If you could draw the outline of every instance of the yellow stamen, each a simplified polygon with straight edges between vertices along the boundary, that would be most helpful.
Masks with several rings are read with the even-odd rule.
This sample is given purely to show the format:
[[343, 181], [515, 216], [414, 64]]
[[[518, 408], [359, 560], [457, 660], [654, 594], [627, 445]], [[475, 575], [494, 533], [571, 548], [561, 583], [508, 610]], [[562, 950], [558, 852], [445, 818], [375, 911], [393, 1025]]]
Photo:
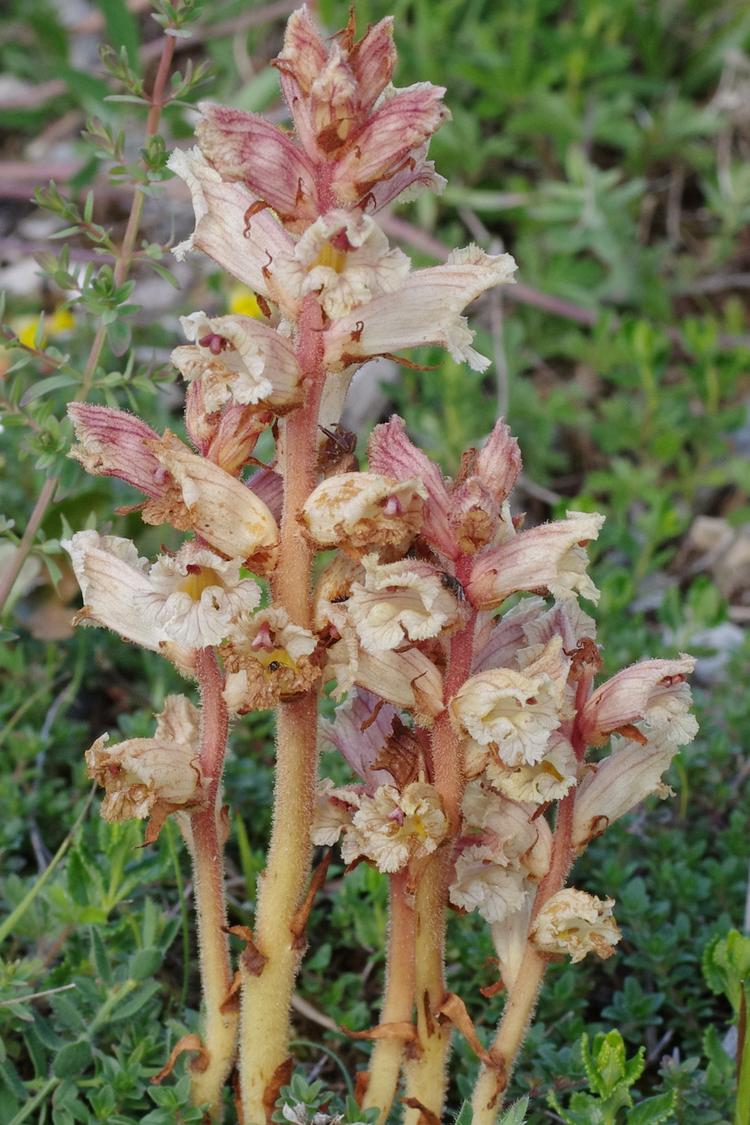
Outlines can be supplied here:
[[223, 586], [220, 576], [212, 567], [201, 567], [197, 573], [189, 573], [178, 587], [179, 591], [187, 593], [191, 599], [197, 602], [200, 601], [203, 591], [212, 586]]
[[337, 249], [327, 242], [321, 249], [314, 263], [312, 269], [316, 266], [323, 266], [331, 269], [338, 273], [342, 273], [346, 265], [346, 252]]
[[263, 651], [258, 653], [255, 658], [269, 672], [275, 671], [280, 666], [291, 668], [295, 668], [295, 663], [284, 648], [276, 648], [269, 651]]

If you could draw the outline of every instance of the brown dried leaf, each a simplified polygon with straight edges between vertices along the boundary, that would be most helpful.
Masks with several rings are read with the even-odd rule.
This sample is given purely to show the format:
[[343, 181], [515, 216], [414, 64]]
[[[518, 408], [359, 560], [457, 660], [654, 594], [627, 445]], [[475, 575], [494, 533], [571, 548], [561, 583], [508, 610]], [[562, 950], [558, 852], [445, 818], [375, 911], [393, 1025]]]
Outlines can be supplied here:
[[416, 1028], [408, 1020], [377, 1025], [371, 1029], [360, 1031], [354, 1031], [340, 1024], [340, 1030], [349, 1037], [358, 1040], [367, 1040], [396, 1039], [406, 1042], [414, 1041], [417, 1036]]
[[290, 1083], [293, 1069], [293, 1059], [289, 1057], [277, 1067], [263, 1094], [263, 1105], [265, 1110], [267, 1125], [271, 1124], [276, 1103], [282, 1087]]
[[418, 1125], [440, 1125], [439, 1117], [416, 1098], [412, 1097], [404, 1097], [401, 1102], [410, 1108], [419, 1110]]
[[181, 1038], [175, 1045], [169, 1056], [167, 1062], [160, 1072], [151, 1078], [150, 1083], [158, 1085], [171, 1074], [179, 1056], [186, 1051], [198, 1051], [198, 1057], [191, 1062], [190, 1067], [193, 1071], [203, 1072], [209, 1064], [209, 1055], [202, 1043], [199, 1035], [192, 1033]]

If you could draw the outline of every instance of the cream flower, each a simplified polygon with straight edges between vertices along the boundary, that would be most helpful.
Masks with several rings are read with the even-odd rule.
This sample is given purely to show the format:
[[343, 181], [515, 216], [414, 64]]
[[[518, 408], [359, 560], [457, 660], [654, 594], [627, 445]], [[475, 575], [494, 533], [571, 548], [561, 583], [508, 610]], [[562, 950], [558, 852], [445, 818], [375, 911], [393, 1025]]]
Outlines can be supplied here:
[[278, 606], [272, 606], [249, 617], [245, 614], [234, 623], [229, 639], [220, 649], [227, 673], [224, 697], [231, 711], [238, 713], [275, 707], [281, 700], [288, 700], [310, 690], [320, 678], [320, 666], [311, 658], [317, 647], [317, 638], [308, 630], [291, 622], [285, 610]]
[[612, 914], [614, 900], [610, 898], [603, 900], [574, 888], [568, 888], [558, 892], [545, 903], [531, 927], [530, 936], [536, 947], [543, 953], [569, 955], [574, 963], [583, 960], [589, 952], [594, 952], [604, 960], [613, 954], [613, 946], [619, 942], [621, 934]]
[[203, 798], [203, 780], [199, 764], [200, 748], [200, 714], [190, 701], [180, 695], [167, 696], [153, 737], [129, 739], [114, 746], [107, 746], [109, 735], [101, 735], [85, 753], [88, 776], [105, 788], [106, 793], [101, 808], [101, 815], [108, 821], [152, 818], [147, 833], [147, 843], [155, 839], [164, 820], [171, 811], [197, 806]]
[[532, 765], [524, 764], [510, 769], [490, 756], [485, 769], [486, 775], [492, 786], [511, 800], [537, 805], [561, 799], [576, 785], [577, 763], [572, 746], [558, 731], [551, 735], [547, 751], [540, 761]]
[[304, 504], [302, 511], [302, 523], [309, 537], [320, 547], [343, 547], [358, 555], [379, 548], [388, 548], [395, 552], [403, 552], [420, 529], [426, 493], [418, 480], [402, 482], [377, 474], [366, 472], [333, 475], [320, 483]]
[[209, 460], [192, 453], [168, 432], [159, 442], [151, 443], [154, 453], [179, 487], [194, 530], [214, 548], [229, 557], [246, 560], [257, 570], [265, 570], [273, 565], [279, 540], [279, 529], [272, 514], [260, 497], [240, 481]]
[[317, 846], [331, 846], [337, 843], [343, 831], [351, 826], [352, 816], [359, 804], [359, 796], [352, 787], [335, 787], [331, 779], [322, 779], [318, 785], [311, 834], [312, 843]]
[[275, 329], [253, 317], [236, 314], [211, 318], [201, 311], [180, 319], [190, 345], [178, 347], [172, 353], [172, 361], [188, 383], [200, 378], [202, 384], [204, 409], [209, 413], [216, 412], [229, 401], [242, 405], [259, 405], [271, 408], [277, 413], [291, 409], [301, 401], [301, 373], [291, 344]]
[[523, 763], [532, 765], [543, 758], [547, 749], [551, 732], [557, 728], [564, 717], [563, 707], [565, 680], [557, 669], [563, 670], [565, 666], [560, 654], [560, 639], [556, 638], [541, 657], [522, 671], [506, 668], [491, 669], [468, 679], [450, 703], [451, 715], [456, 725], [482, 746], [494, 744], [501, 759], [507, 765], [513, 767]]
[[96, 531], [82, 531], [61, 544], [69, 552], [84, 599], [84, 607], [78, 614], [78, 622], [105, 626], [117, 632], [125, 639], [152, 650], [169, 652], [171, 644], [183, 651], [219, 644], [228, 634], [234, 621], [258, 605], [261, 591], [254, 581], [240, 578], [240, 560], [227, 561], [192, 542], [185, 543], [176, 556], [161, 555], [152, 566], [138, 556], [133, 543], [117, 537], [101, 536]]
[[451, 884], [449, 896], [452, 903], [468, 911], [475, 910], [490, 923], [500, 922], [522, 908], [526, 897], [527, 883], [525, 874], [519, 866], [505, 866], [498, 863], [493, 849], [485, 845], [474, 845], [462, 849], [456, 860], [454, 880]]
[[354, 814], [352, 829], [346, 833], [342, 846], [342, 856], [348, 864], [361, 855], [373, 861], [381, 872], [388, 873], [399, 871], [412, 859], [420, 859], [435, 851], [447, 831], [447, 822], [436, 790], [426, 783], [414, 782], [405, 787], [401, 793], [393, 786], [380, 786], [373, 796], [362, 796], [358, 811]]
[[291, 253], [294, 245], [292, 238], [268, 209], [259, 210], [248, 223], [245, 216], [258, 200], [243, 183], [226, 183], [196, 147], [188, 151], [174, 150], [168, 161], [168, 167], [185, 182], [191, 193], [196, 223], [193, 235], [172, 249], [179, 262], [193, 249], [201, 250], [222, 268], [258, 294], [269, 298], [266, 276], [269, 261], [279, 253]]
[[375, 653], [397, 648], [407, 640], [418, 641], [437, 636], [444, 628], [458, 620], [459, 608], [456, 598], [444, 585], [432, 566], [409, 559], [381, 565], [376, 555], [367, 555], [362, 560], [365, 572], [365, 583], [354, 582], [347, 606], [347, 612], [356, 629], [363, 647], [369, 652]]
[[322, 309], [331, 320], [343, 317], [380, 294], [389, 293], [401, 288], [410, 269], [409, 258], [400, 249], [390, 249], [387, 238], [373, 220], [359, 211], [334, 210], [326, 213], [309, 226], [296, 244], [292, 253], [278, 255], [270, 271], [270, 284], [274, 298], [289, 315], [293, 315], [300, 301], [308, 294], [318, 294]]
[[429, 344], [444, 346], [457, 362], [467, 362], [474, 370], [485, 371], [490, 362], [472, 348], [473, 334], [461, 313], [466, 306], [484, 291], [498, 284], [512, 282], [516, 264], [510, 255], [489, 256], [475, 245], [452, 251], [444, 265], [413, 272], [397, 291], [376, 297], [334, 323], [326, 334], [326, 360], [329, 367], [337, 369], [364, 358]]
[[521, 866], [529, 877], [535, 880], [542, 878], [548, 871], [551, 858], [552, 835], [549, 826], [543, 817], [534, 817], [536, 810], [533, 805], [515, 802], [477, 781], [471, 781], [466, 788], [462, 804], [464, 826], [470, 834], [479, 833], [482, 842], [491, 848], [495, 861], [504, 866]]

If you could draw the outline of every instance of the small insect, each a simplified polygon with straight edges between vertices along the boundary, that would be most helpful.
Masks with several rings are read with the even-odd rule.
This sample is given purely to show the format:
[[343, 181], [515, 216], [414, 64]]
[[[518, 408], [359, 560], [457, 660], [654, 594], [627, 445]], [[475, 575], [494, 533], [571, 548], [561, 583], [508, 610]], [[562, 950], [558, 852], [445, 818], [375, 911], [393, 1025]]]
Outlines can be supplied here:
[[466, 593], [464, 588], [460, 581], [454, 576], [447, 572], [442, 572], [440, 580], [442, 586], [454, 594], [458, 601], [464, 601], [466, 598]]
[[318, 467], [325, 477], [332, 474], [356, 470], [358, 466], [355, 454], [357, 439], [356, 434], [343, 428], [340, 424], [336, 423], [331, 429], [321, 426], [320, 428], [326, 439], [319, 449], [318, 456]]

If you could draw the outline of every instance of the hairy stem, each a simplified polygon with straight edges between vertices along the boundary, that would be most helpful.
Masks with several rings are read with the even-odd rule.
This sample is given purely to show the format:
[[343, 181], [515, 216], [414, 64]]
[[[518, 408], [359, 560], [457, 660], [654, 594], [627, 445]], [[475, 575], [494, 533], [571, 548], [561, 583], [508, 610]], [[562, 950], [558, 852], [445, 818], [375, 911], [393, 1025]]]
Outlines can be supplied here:
[[[392, 876], [390, 880], [390, 925], [385, 990], [380, 1019], [381, 1024], [410, 1022], [413, 1016], [415, 989], [415, 910], [410, 899], [408, 870]], [[370, 1062], [367, 1086], [362, 1103], [364, 1109], [377, 1107], [380, 1111], [377, 1125], [384, 1125], [395, 1095], [404, 1053], [404, 1040], [386, 1038], [375, 1042]]]
[[[294, 923], [309, 878], [312, 850], [310, 831], [314, 809], [317, 772], [317, 693], [313, 690], [301, 698], [279, 705], [277, 724], [277, 753], [272, 833], [265, 870], [259, 878], [255, 941], [259, 956], [241, 966], [242, 980], [240, 1070], [243, 1119], [246, 1125], [259, 1125], [270, 1120], [280, 1087], [288, 1078], [291, 997], [304, 943]], [[317, 425], [324, 378], [319, 306], [308, 298], [300, 319], [297, 344], [299, 363], [306, 376], [306, 403], [281, 423], [280, 464], [285, 490], [278, 565], [273, 582], [275, 601], [283, 607], [295, 623], [308, 628], [311, 623], [310, 593], [312, 549], [301, 533], [299, 510], [317, 482]]]
[[206, 806], [191, 815], [189, 833], [194, 875], [194, 900], [198, 932], [203, 1014], [202, 1040], [208, 1059], [205, 1069], [199, 1070], [196, 1064], [191, 1068], [191, 1099], [194, 1104], [208, 1104], [212, 1121], [221, 1121], [223, 1089], [235, 1058], [237, 1038], [238, 1014], [236, 1006], [226, 1003], [232, 981], [232, 971], [228, 945], [223, 853], [226, 831], [222, 820], [221, 799], [221, 783], [228, 731], [228, 717], [223, 695], [223, 677], [212, 649], [198, 650], [196, 661], [202, 700], [201, 767], [207, 785]]
[[[452, 842], [459, 829], [465, 780], [460, 741], [450, 722], [448, 704], [470, 674], [477, 612], [472, 610], [464, 626], [452, 637], [445, 681], [445, 709], [436, 719], [431, 742], [434, 779], [449, 825], [448, 842], [428, 860], [418, 888], [415, 956], [416, 974], [417, 1030], [421, 1053], [406, 1065], [406, 1125], [419, 1125], [425, 1109], [440, 1120], [445, 1094], [447, 1065], [451, 1039], [450, 1023], [439, 1019], [436, 1014], [446, 995], [444, 975], [445, 915], [453, 866]], [[466, 581], [470, 561], [462, 557], [457, 566], [458, 581]]]
[[[23, 536], [0, 576], [0, 612], [1, 614], [23, 565], [33, 547], [36, 534], [54, 497], [59, 481], [57, 477], [49, 477], [44, 482]], [[156, 135], [165, 103], [165, 94], [176, 43], [174, 36], [164, 35], [160, 59], [151, 95], [145, 133], [146, 140]], [[145, 198], [143, 190], [137, 185], [134, 193], [123, 239], [114, 264], [114, 282], [120, 287], [127, 279], [133, 259]], [[75, 396], [75, 401], [82, 401], [88, 396], [107, 336], [106, 328], [100, 325], [93, 338], [82, 374], [81, 384]]]

